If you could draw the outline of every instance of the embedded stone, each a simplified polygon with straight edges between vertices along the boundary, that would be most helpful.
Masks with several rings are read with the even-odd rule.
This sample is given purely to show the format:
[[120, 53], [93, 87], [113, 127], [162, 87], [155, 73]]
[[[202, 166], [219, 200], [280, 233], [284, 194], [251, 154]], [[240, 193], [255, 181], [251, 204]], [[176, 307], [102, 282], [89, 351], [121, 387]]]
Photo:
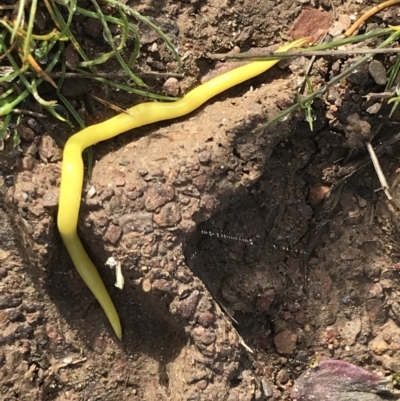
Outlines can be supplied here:
[[297, 334], [288, 329], [285, 329], [277, 334], [274, 338], [274, 343], [279, 353], [284, 354], [291, 355], [294, 351], [296, 346], [297, 340]]
[[154, 211], [158, 208], [164, 205], [173, 199], [175, 194], [174, 188], [170, 186], [161, 183], [157, 183], [147, 188], [145, 195], [145, 207], [147, 211]]
[[204, 189], [207, 183], [207, 176], [202, 174], [194, 178], [193, 179], [192, 181], [195, 186], [200, 190]]
[[152, 284], [152, 288], [159, 291], [163, 292], [167, 292], [167, 293], [171, 292], [172, 286], [172, 282], [164, 279], [156, 279]]
[[148, 212], [143, 211], [139, 211], [132, 214], [123, 215], [119, 219], [119, 224], [124, 234], [134, 231], [143, 233], [147, 234], [153, 232], [153, 214]]
[[103, 237], [112, 244], [115, 245], [121, 237], [122, 235], [122, 231], [121, 227], [117, 226], [111, 223]]
[[181, 316], [186, 319], [190, 319], [194, 314], [195, 313], [198, 302], [199, 296], [200, 295], [198, 291], [193, 291], [188, 297], [179, 302], [178, 306], [178, 310]]
[[14, 297], [8, 294], [4, 294], [6, 295], [0, 295], [0, 309], [5, 309], [14, 307], [18, 306], [22, 303], [22, 299], [19, 297]]
[[153, 216], [154, 222], [160, 227], [170, 227], [174, 226], [180, 222], [181, 218], [180, 205], [175, 202], [169, 202], [162, 207], [159, 213]]
[[207, 311], [205, 311], [198, 316], [198, 320], [197, 318], [199, 324], [204, 327], [208, 327], [215, 321], [215, 317], [211, 312]]

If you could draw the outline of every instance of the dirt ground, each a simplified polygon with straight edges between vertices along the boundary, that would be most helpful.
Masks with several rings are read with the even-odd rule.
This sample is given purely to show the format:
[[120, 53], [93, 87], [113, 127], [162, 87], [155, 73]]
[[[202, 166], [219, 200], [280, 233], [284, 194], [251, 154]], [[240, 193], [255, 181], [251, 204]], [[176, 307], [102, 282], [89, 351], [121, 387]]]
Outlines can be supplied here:
[[[300, 59], [289, 66], [281, 66], [210, 101], [205, 107], [182, 119], [144, 127], [95, 146], [93, 175], [85, 184], [79, 224], [79, 234], [102, 275], [119, 312], [123, 327], [123, 341], [117, 341], [98, 303], [77, 274], [62, 244], [55, 225], [63, 144], [72, 131], [49, 118], [34, 122], [27, 116], [20, 125], [21, 143], [15, 151], [3, 151], [0, 162], [0, 325], [0, 399], [7, 401], [103, 401], [124, 400], [241, 401], [288, 400], [296, 379], [314, 363], [329, 359], [343, 360], [388, 377], [400, 372], [400, 249], [397, 239], [399, 232], [399, 147], [391, 141], [398, 133], [399, 113], [388, 119], [390, 108], [365, 96], [384, 89], [367, 65], [313, 104], [315, 131], [311, 131], [302, 112], [261, 131], [253, 130], [297, 100], [295, 87], [307, 63]], [[185, 2], [148, 0], [131, 4], [144, 14], [151, 16], [167, 31], [183, 56], [186, 74], [180, 85], [182, 92], [198, 84], [203, 76], [222, 67], [203, 56], [207, 52], [226, 52], [237, 46], [243, 51], [288, 41], [287, 33], [304, 8], [318, 8], [344, 24], [378, 1], [265, 1]], [[140, 67], [165, 72], [176, 71], [176, 64], [162, 43], [144, 29]], [[93, 91], [124, 107], [139, 100], [86, 82], [83, 88], [73, 81], [65, 84], [78, 109], [87, 103], [86, 92]], [[355, 139], [371, 134], [394, 199], [390, 202], [381, 190], [364, 145]], [[315, 84], [339, 72], [349, 60], [317, 61], [311, 73]], [[78, 18], [76, 28], [86, 40], [86, 46], [101, 47], [94, 34], [96, 27]], [[400, 24], [398, 6], [379, 13], [368, 24]], [[115, 287], [115, 272], [104, 264], [110, 256], [121, 262], [125, 281], [123, 291]], [[104, 118], [106, 112], [100, 105], [83, 110], [89, 123]], [[376, 56], [382, 67], [391, 66], [391, 56]], [[148, 82], [160, 89], [166, 78]]]

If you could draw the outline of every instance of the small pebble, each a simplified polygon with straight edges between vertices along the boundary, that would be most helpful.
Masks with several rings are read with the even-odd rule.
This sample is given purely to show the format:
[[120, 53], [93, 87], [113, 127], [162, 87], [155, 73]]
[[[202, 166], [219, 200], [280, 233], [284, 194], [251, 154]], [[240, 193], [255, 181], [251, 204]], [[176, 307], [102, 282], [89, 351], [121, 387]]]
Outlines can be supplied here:
[[153, 218], [154, 222], [160, 227], [170, 227], [174, 226], [180, 222], [181, 218], [180, 205], [175, 202], [170, 202], [162, 206], [159, 213], [154, 215]]
[[324, 200], [329, 193], [330, 189], [330, 187], [320, 185], [322, 186], [316, 186], [310, 189], [310, 194], [309, 192], [308, 200], [310, 204], [314, 206]]
[[380, 110], [382, 106], [382, 104], [380, 103], [376, 103], [366, 109], [367, 113], [372, 114], [377, 114]]
[[121, 227], [117, 226], [113, 224], [110, 224], [104, 236], [104, 238], [110, 242], [111, 244], [115, 245], [121, 237], [122, 235], [122, 231]]
[[147, 175], [148, 174], [148, 170], [141, 168], [137, 170], [137, 173], [141, 176], [143, 177]]
[[42, 201], [42, 205], [45, 207], [54, 207], [58, 205], [58, 201], [59, 197], [58, 190], [53, 190], [55, 191], [49, 190], [47, 190], [43, 196]]
[[32, 128], [29, 127], [23, 124], [21, 124], [17, 126], [17, 131], [20, 137], [25, 140], [31, 142], [33, 141], [36, 135]]
[[152, 287], [150, 279], [146, 278], [142, 281], [142, 288], [144, 292], [148, 292], [150, 291]]
[[34, 158], [31, 156], [27, 156], [23, 157], [20, 163], [21, 168], [24, 170], [29, 171], [33, 170], [34, 164]]
[[209, 151], [205, 150], [203, 150], [198, 153], [198, 158], [199, 162], [203, 164], [207, 164], [211, 159], [211, 155]]
[[88, 191], [87, 194], [89, 198], [92, 198], [96, 193], [96, 188], [95, 190], [94, 186], [91, 186]]
[[376, 84], [381, 85], [385, 85], [387, 81], [386, 71], [385, 68], [381, 62], [377, 60], [372, 60], [370, 64], [368, 69], [369, 73], [374, 80]]
[[351, 23], [349, 16], [345, 14], [339, 14], [337, 18], [337, 22], [336, 20], [331, 28], [330, 27], [329, 33], [332, 37], [336, 37], [343, 33], [345, 31], [350, 27]]
[[171, 77], [167, 79], [163, 86], [165, 93], [171, 96], [178, 96], [180, 92], [180, 88], [179, 81], [175, 78]]
[[117, 176], [115, 180], [115, 184], [117, 187], [121, 187], [125, 186], [125, 177], [121, 176]]

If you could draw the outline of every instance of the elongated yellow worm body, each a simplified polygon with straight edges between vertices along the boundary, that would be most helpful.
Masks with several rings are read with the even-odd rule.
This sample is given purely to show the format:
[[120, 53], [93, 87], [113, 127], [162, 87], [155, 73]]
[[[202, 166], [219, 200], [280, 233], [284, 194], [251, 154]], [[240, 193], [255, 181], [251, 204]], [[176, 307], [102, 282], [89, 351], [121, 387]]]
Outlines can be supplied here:
[[[154, 102], [139, 104], [129, 109], [127, 113], [122, 113], [101, 123], [93, 125], [84, 129], [70, 137], [65, 146], [64, 150], [57, 225], [63, 240], [71, 258], [79, 274], [97, 299], [107, 316], [118, 338], [122, 338], [122, 332], [120, 320], [114, 305], [96, 268], [84, 249], [77, 233], [77, 228], [84, 174], [82, 155], [84, 149], [101, 141], [109, 139], [129, 130], [149, 124], [183, 116], [192, 112], [210, 99], [224, 91], [264, 72], [276, 64], [278, 60], [274, 61], [256, 61], [237, 68], [223, 74], [195, 88], [178, 101], [169, 103]], [[309, 41], [309, 38], [297, 40], [279, 48], [278, 52], [284, 52], [295, 47], [300, 47]]]

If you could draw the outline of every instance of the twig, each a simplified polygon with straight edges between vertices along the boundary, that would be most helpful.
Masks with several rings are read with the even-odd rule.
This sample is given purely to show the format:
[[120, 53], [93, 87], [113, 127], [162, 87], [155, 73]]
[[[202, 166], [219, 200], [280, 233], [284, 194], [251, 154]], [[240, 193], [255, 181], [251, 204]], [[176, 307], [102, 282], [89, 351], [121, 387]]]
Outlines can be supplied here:
[[400, 53], [400, 48], [377, 48], [375, 49], [361, 48], [359, 49], [337, 50], [303, 51], [299, 50], [280, 53], [262, 50], [249, 53], [236, 53], [232, 52], [228, 53], [206, 53], [206, 57], [216, 60], [233, 60], [237, 59], [249, 61], [253, 61], [271, 59], [285, 59], [305, 56], [303, 57], [326, 56], [343, 56], [363, 54], [383, 54]]
[[130, 113], [129, 110], [125, 110], [116, 105], [113, 104], [91, 93], [88, 93], [89, 96], [100, 103], [112, 109], [118, 113], [127, 113], [125, 114], [132, 116], [130, 117], [134, 117], [134, 114]]
[[254, 353], [253, 349], [248, 346], [245, 342], [241, 336], [240, 335], [239, 342], [250, 354], [254, 354]]
[[47, 118], [48, 116], [41, 113], [39, 113], [32, 111], [23, 109], [19, 109], [15, 108], [12, 111], [13, 113], [18, 114], [28, 115], [40, 118]]
[[372, 99], [388, 99], [392, 97], [396, 94], [396, 91], [389, 91], [391, 92], [386, 92], [376, 93], [372, 92], [367, 94], [368, 95], [362, 96], [368, 101]]
[[238, 325], [239, 324], [238, 322], [232, 315], [226, 306], [219, 302], [214, 299], [225, 313], [231, 320], [232, 321]]
[[13, 5], [0, 5], [0, 10], [12, 10], [17, 8], [18, 7], [18, 3], [17, 3]]
[[400, 0], [389, 0], [387, 1], [382, 3], [372, 8], [356, 21], [354, 23], [345, 33], [346, 36], [350, 36], [370, 17], [383, 9], [400, 2]]
[[392, 200], [393, 199], [389, 191], [389, 186], [386, 179], [381, 167], [378, 159], [376, 155], [373, 147], [370, 141], [367, 141], [366, 144], [367, 149], [369, 153], [371, 160], [376, 172], [382, 188], [384, 192], [388, 199], [388, 200]]
[[[47, 75], [52, 78], [77, 78], [94, 79], [102, 77], [103, 78], [127, 78], [128, 74], [124, 71], [118, 72], [98, 72], [94, 73], [74, 72], [56, 72], [48, 73]], [[170, 73], [148, 72], [135, 73], [135, 75], [142, 77], [167, 78], [171, 77], [178, 78], [184, 78], [184, 74], [176, 73]], [[34, 72], [26, 72], [23, 74], [27, 77], [36, 77], [39, 75]]]
[[[362, 168], [366, 167], [371, 161], [371, 157], [364, 157], [363, 159], [355, 162], [351, 164], [340, 167], [339, 172], [335, 175], [341, 177], [331, 186], [330, 193], [331, 193], [341, 184], [352, 176], [358, 171]], [[393, 146], [396, 142], [400, 141], [400, 132], [384, 142], [377, 146], [376, 152], [377, 156], [381, 156], [385, 151], [388, 147]]]
[[371, 198], [369, 215], [368, 224], [371, 228], [372, 227], [374, 219], [375, 208], [376, 200], [376, 193], [375, 189], [376, 183], [376, 178], [375, 176], [372, 180], [371, 189]]

